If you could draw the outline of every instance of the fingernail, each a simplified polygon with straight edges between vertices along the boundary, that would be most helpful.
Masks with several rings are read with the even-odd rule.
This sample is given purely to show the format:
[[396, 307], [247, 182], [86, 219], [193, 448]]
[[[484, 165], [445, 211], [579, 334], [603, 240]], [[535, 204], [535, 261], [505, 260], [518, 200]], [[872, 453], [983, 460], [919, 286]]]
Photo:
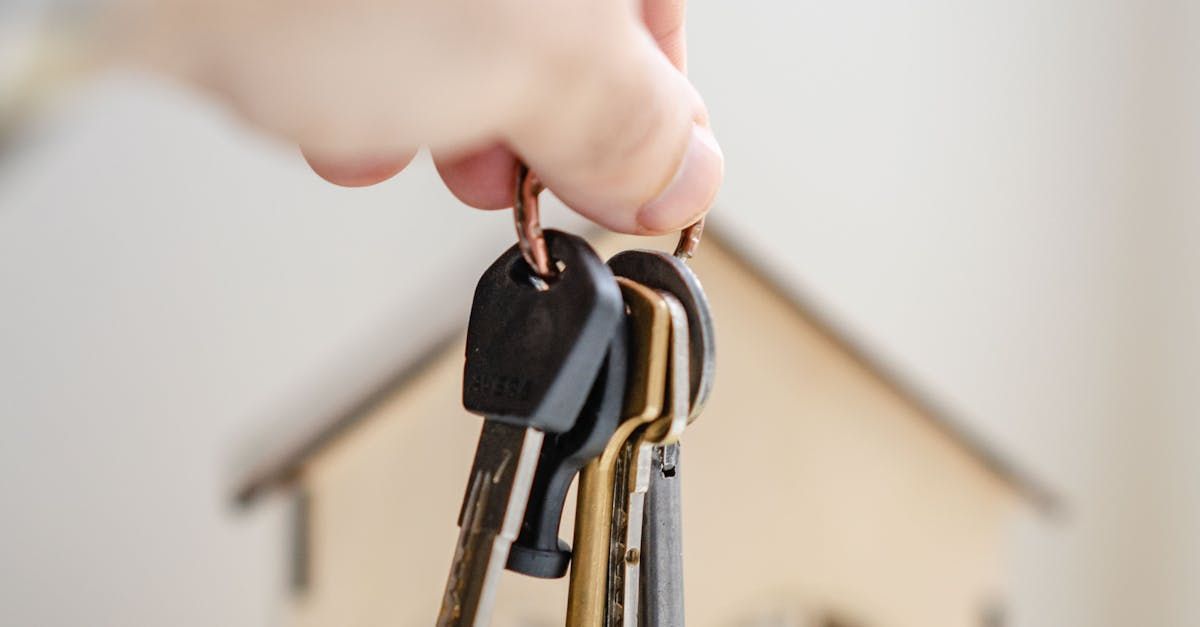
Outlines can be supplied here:
[[720, 186], [723, 169], [723, 156], [714, 136], [707, 127], [694, 126], [686, 153], [678, 170], [672, 180], [661, 194], [642, 208], [636, 217], [639, 224], [645, 231], [660, 233], [681, 229], [689, 225], [708, 210]]

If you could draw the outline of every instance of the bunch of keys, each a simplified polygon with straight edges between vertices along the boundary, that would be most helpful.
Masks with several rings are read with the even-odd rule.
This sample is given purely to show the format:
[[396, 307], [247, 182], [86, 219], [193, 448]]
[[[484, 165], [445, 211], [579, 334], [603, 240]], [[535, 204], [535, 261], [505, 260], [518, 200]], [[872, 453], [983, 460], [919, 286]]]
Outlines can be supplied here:
[[[459, 519], [460, 530], [437, 623], [438, 627], [488, 626], [502, 570], [545, 578], [571, 577], [566, 622], [567, 627], [654, 626], [684, 626], [679, 441], [685, 427], [698, 417], [711, 389], [714, 366], [713, 328], [704, 291], [686, 263], [699, 243], [703, 221], [685, 230], [674, 255], [652, 251], [626, 251], [604, 263], [584, 240], [559, 231], [541, 231], [536, 200], [542, 187], [524, 165], [518, 169], [514, 207], [519, 243], [490, 265], [477, 284], [468, 329], [463, 392], [464, 407], [485, 417]], [[578, 473], [579, 481], [573, 549], [558, 537], [567, 490]]]

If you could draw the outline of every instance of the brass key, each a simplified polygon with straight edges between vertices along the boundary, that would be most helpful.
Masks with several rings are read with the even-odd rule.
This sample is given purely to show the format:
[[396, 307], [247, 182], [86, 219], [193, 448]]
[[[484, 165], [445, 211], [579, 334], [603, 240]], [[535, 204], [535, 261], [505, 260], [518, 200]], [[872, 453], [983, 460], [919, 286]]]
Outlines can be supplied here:
[[570, 627], [599, 627], [605, 624], [608, 607], [607, 586], [615, 483], [622, 452], [637, 429], [661, 417], [664, 402], [672, 312], [666, 299], [656, 291], [629, 280], [617, 277], [627, 308], [631, 332], [632, 357], [622, 422], [600, 456], [588, 463], [580, 473], [566, 625]]
[[660, 446], [677, 443], [686, 427], [697, 417], [692, 414], [689, 399], [691, 380], [689, 371], [690, 353], [689, 324], [686, 310], [679, 300], [669, 293], [659, 290], [660, 295], [668, 305], [671, 314], [670, 345], [670, 354], [668, 364], [669, 384], [665, 391], [668, 403], [665, 413], [646, 428], [643, 437], [644, 441]]
[[[644, 497], [643, 541], [636, 557], [641, 585], [638, 620], [653, 627], [685, 627], [684, 613], [679, 455], [679, 442], [653, 448], [649, 485]], [[702, 219], [683, 232], [674, 255], [644, 250], [620, 253], [608, 261], [617, 276], [631, 278], [645, 286], [666, 291], [680, 300], [687, 312], [689, 357], [689, 425], [701, 413], [712, 388], [715, 365], [714, 328], [708, 301], [698, 279], [685, 262], [693, 256], [705, 223]], [[668, 431], [664, 440], [674, 439]], [[635, 482], [635, 488], [641, 490], [641, 482]], [[660, 423], [659, 429], [666, 429], [665, 423]]]
[[687, 312], [681, 303], [669, 293], [659, 291], [671, 314], [670, 345], [667, 369], [666, 405], [661, 416], [638, 431], [622, 451], [622, 459], [618, 462], [619, 473], [613, 489], [617, 491], [612, 519], [612, 546], [608, 571], [608, 605], [606, 626], [637, 627], [639, 614], [640, 569], [645, 502], [651, 476], [651, 461], [656, 448], [677, 443], [689, 421], [689, 338]]

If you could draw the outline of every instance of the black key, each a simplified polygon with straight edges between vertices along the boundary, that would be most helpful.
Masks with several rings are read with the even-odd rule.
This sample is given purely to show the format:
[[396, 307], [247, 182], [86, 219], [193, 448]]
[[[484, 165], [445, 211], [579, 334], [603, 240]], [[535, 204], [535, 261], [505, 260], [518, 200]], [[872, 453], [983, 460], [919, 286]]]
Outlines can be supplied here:
[[558, 537], [562, 511], [570, 484], [582, 467], [603, 451], [608, 440], [614, 433], [620, 420], [627, 378], [628, 343], [627, 331], [623, 322], [620, 331], [613, 336], [605, 363], [593, 385], [587, 401], [573, 428], [565, 433], [545, 436], [520, 534], [511, 548], [507, 564], [509, 570], [531, 576], [545, 578], [559, 578], [565, 576], [571, 557], [570, 546]]
[[512, 247], [486, 270], [476, 288], [468, 330], [463, 399], [465, 408], [485, 418], [459, 520], [461, 529], [437, 622], [437, 626], [487, 625], [491, 612], [497, 580], [522, 522], [543, 442], [543, 432], [564, 433], [574, 427], [623, 317], [623, 301], [613, 275], [584, 240], [566, 233], [545, 231], [550, 256], [560, 264], [559, 276], [545, 289], [537, 288], [517, 246]]

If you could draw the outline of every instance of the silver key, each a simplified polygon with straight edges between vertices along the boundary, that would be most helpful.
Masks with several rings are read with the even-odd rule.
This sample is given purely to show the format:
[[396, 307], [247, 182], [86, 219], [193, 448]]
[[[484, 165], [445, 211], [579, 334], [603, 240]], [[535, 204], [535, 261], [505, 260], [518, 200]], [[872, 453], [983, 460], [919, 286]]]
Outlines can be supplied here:
[[[652, 462], [644, 515], [641, 561], [641, 589], [639, 614], [643, 624], [658, 627], [685, 627], [681, 491], [681, 444], [677, 442], [656, 449]], [[712, 324], [707, 301], [701, 293], [689, 303], [689, 319], [695, 318], [710, 328]], [[700, 351], [701, 364], [699, 370], [711, 373], [713, 369], [714, 352], [710, 343]], [[697, 397], [701, 404], [692, 406], [689, 411], [690, 422], [698, 418], [706, 396]], [[693, 345], [693, 360], [696, 352]]]
[[658, 447], [652, 457], [644, 525], [641, 558], [642, 575], [639, 613], [642, 624], [658, 627], [685, 627], [681, 513], [681, 498], [679, 464], [679, 444]]
[[460, 533], [437, 625], [443, 627], [454, 625], [485, 626], [490, 618], [496, 592], [495, 583], [504, 568], [510, 548], [520, 529], [544, 437], [541, 431], [485, 420], [472, 468], [462, 515]]

